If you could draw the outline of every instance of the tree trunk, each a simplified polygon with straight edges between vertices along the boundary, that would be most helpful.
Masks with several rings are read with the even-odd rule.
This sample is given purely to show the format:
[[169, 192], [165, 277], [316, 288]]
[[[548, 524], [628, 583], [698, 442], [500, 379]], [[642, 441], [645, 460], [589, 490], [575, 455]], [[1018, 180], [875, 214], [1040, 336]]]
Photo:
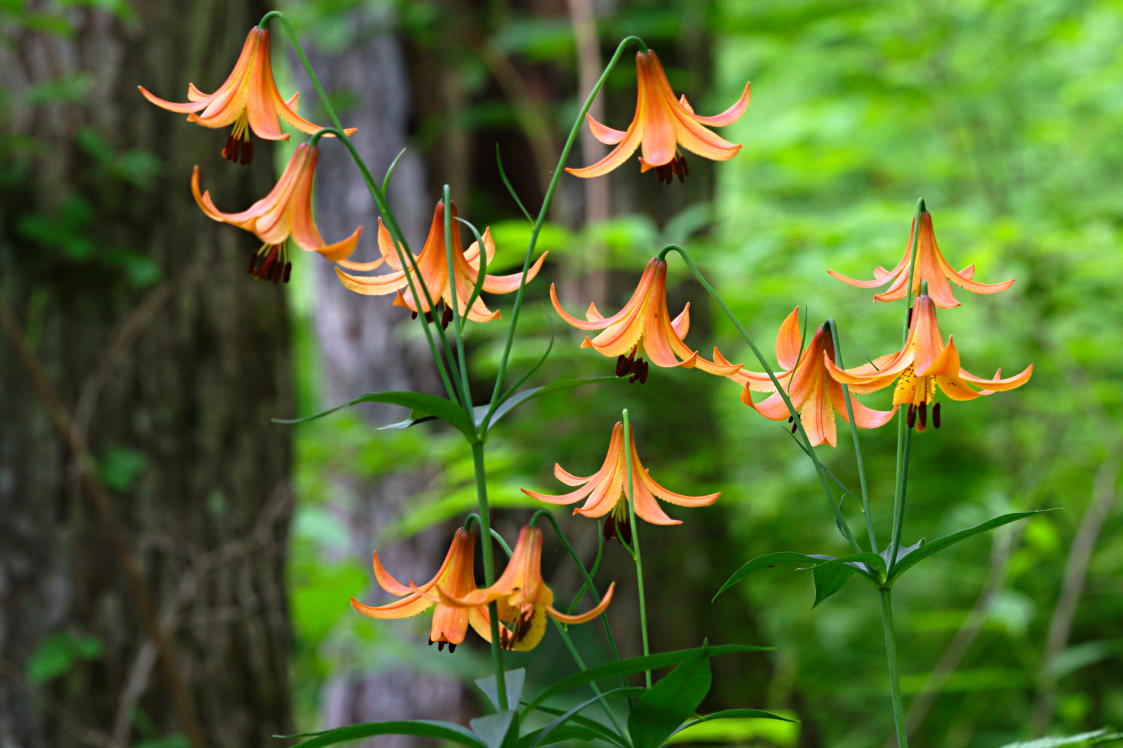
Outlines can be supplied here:
[[[24, 26], [0, 52], [0, 85], [7, 95], [3, 133], [5, 169], [0, 230], [0, 299], [19, 328], [0, 343], [0, 611], [0, 747], [119, 745], [179, 733], [200, 746], [274, 746], [273, 734], [289, 729], [288, 649], [290, 636], [283, 577], [289, 510], [290, 432], [269, 420], [292, 410], [286, 309], [282, 290], [247, 278], [244, 269], [257, 240], [241, 231], [209, 222], [193, 204], [187, 186], [194, 163], [220, 206], [238, 210], [264, 194], [274, 179], [269, 148], [259, 146], [257, 163], [245, 169], [218, 158], [226, 133], [200, 128], [148, 104], [135, 92], [138, 82], [165, 98], [180, 99], [189, 79], [212, 91], [228, 74], [247, 31], [266, 8], [252, 0], [185, 3], [152, 0], [121, 19], [104, 10], [80, 9], [52, 19], [73, 33], [34, 32], [49, 25]], [[44, 409], [45, 388], [56, 393], [64, 429]], [[80, 476], [83, 445], [97, 463], [96, 476]], [[161, 661], [151, 621], [164, 633], [166, 661]], [[138, 583], [153, 603], [148, 627]]]
[[[407, 311], [390, 305], [390, 297], [364, 297], [345, 290], [328, 263], [317, 263], [314, 320], [318, 349], [323, 360], [321, 388], [326, 406], [333, 406], [366, 392], [390, 390], [436, 391], [438, 385], [427, 347], [410, 344], [400, 326], [412, 323]], [[352, 140], [378, 180], [406, 142], [410, 108], [410, 86], [400, 42], [385, 30], [393, 27], [386, 8], [353, 12], [349, 18], [352, 39], [343, 52], [309, 54], [315, 68], [328, 90], [347, 91], [351, 105], [342, 116], [345, 125], [360, 128]], [[328, 680], [322, 698], [321, 718], [325, 728], [365, 721], [436, 718], [466, 721], [469, 702], [456, 680], [421, 674], [414, 668], [400, 667], [372, 673], [343, 673]], [[407, 464], [399, 472], [364, 481], [345, 474], [332, 477], [350, 499], [348, 506], [337, 508], [349, 517], [352, 561], [367, 568], [376, 532], [396, 519], [414, 502], [430, 477]], [[326, 236], [343, 236], [360, 223], [366, 228], [358, 258], [375, 257], [377, 211], [359, 174], [345, 151], [325, 141], [319, 168], [317, 202], [318, 220]], [[397, 164], [390, 185], [389, 200], [414, 252], [420, 251], [437, 197], [426, 193], [424, 164], [416, 154], [407, 152]], [[434, 528], [418, 536], [377, 550], [402, 578], [427, 579], [439, 565], [452, 535], [450, 529]], [[405, 417], [401, 409], [368, 405], [362, 414], [377, 426]], [[400, 735], [369, 742], [382, 748], [403, 748], [428, 742]], [[368, 621], [369, 625], [396, 627], [392, 635], [418, 637], [421, 624]], [[366, 599], [376, 601], [386, 598], [372, 580]]]

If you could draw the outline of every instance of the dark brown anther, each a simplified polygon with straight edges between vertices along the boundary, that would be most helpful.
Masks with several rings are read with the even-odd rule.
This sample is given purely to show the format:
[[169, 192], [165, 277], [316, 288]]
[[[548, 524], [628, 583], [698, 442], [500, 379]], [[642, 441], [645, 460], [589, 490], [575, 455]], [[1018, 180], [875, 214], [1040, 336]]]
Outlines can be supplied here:
[[789, 424], [793, 424], [794, 422], [794, 417], [790, 416], [789, 416], [787, 420], [787, 421]]
[[433, 323], [434, 319], [431, 311], [427, 311], [426, 313], [425, 311], [425, 318], [428, 323]]
[[795, 420], [790, 418], [789, 420], [791, 423], [791, 432], [793, 435], [797, 433], [798, 429], [798, 424], [793, 421]]
[[445, 641], [439, 641], [437, 644], [438, 651], [443, 651], [444, 647], [445, 647], [446, 643]]
[[257, 253], [251, 255], [247, 270], [248, 274], [253, 275], [256, 269], [257, 264], [259, 259]]
[[238, 158], [237, 151], [237, 141], [232, 135], [228, 134], [227, 137], [226, 142], [221, 152], [222, 157], [233, 162], [236, 162]]
[[292, 266], [292, 262], [285, 262], [284, 268], [282, 282], [286, 284], [290, 282]]
[[927, 402], [922, 402], [919, 407], [919, 424], [920, 430], [925, 429], [927, 424]]
[[685, 156], [680, 156], [680, 180], [684, 181], [685, 177], [689, 175], [689, 171], [687, 159]]
[[411, 318], [412, 320], [416, 320], [418, 316], [418, 313], [416, 312], [412, 312], [411, 314]]
[[913, 307], [910, 307], [907, 313], [907, 321], [906, 325], [911, 328], [912, 317], [913, 313]]
[[616, 362], [615, 373], [616, 377], [624, 377], [629, 373], [632, 367], [632, 360], [624, 355], [619, 355]]
[[644, 384], [646, 383], [648, 376], [649, 366], [647, 361], [641, 359], [636, 362], [637, 376], [639, 383]]
[[932, 420], [934, 428], [939, 429], [941, 425], [940, 403], [935, 403], [932, 410]]
[[253, 154], [253, 143], [249, 140], [241, 142], [241, 152], [239, 162], [242, 165], [247, 165], [252, 162]]
[[618, 522], [615, 516], [609, 515], [603, 527], [602, 533], [606, 540], [614, 540], [618, 542], [622, 541], [630, 546], [632, 540], [631, 526], [629, 522], [622, 521]]
[[454, 653], [457, 646], [456, 644], [450, 643], [449, 642], [448, 649], [448, 650], [450, 654]]
[[453, 319], [453, 313], [450, 307], [445, 307], [442, 313], [441, 322], [442, 328], [447, 329], [448, 326]]
[[917, 413], [917, 407], [914, 405], [909, 405], [907, 413], [907, 426], [912, 429], [915, 426]]
[[432, 646], [434, 643], [434, 641], [430, 638], [428, 641], [428, 646]]

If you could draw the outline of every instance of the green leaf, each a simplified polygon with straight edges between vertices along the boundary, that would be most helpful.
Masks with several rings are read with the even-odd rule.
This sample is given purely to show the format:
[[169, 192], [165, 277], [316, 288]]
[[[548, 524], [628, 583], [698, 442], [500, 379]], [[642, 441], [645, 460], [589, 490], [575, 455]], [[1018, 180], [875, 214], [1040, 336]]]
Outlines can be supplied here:
[[[614, 376], [604, 376], [600, 377], [566, 379], [555, 381], [543, 386], [526, 389], [512, 395], [502, 402], [496, 409], [488, 426], [489, 431], [501, 418], [518, 406], [533, 399], [548, 394], [600, 382], [625, 381]], [[482, 420], [487, 410], [487, 406], [480, 406], [475, 409], [477, 425], [482, 425]]]
[[756, 557], [743, 565], [730, 576], [714, 596], [713, 600], [741, 581], [754, 571], [764, 568], [770, 568], [780, 564], [795, 563], [808, 564], [811, 569], [823, 564], [832, 563], [844, 564], [877, 582], [886, 575], [885, 561], [879, 554], [869, 553], [857, 553], [837, 558], [824, 555], [812, 555], [795, 552], [777, 552]]
[[[524, 668], [505, 671], [505, 683], [507, 695], [507, 704], [512, 705], [519, 703], [525, 682], [526, 672]], [[495, 709], [499, 709], [498, 691], [496, 683], [496, 677], [492, 675], [475, 681], [476, 685], [485, 695]]]
[[639, 699], [629, 716], [628, 731], [635, 748], [656, 748], [678, 729], [686, 718], [694, 713], [711, 687], [711, 672], [709, 659], [703, 655], [676, 668], [660, 680]]
[[[643, 687], [618, 687], [607, 691], [599, 693], [564, 712], [560, 712], [558, 716], [545, 727], [525, 736], [521, 744], [530, 748], [556, 741], [556, 732], [567, 722], [577, 717], [580, 712], [589, 706], [609, 696], [624, 693], [633, 693], [647, 691]], [[603, 726], [597, 725], [597, 731], [588, 726], [590, 721], [586, 720], [583, 724], [584, 729], [595, 733], [599, 730], [598, 737], [605, 738], [627, 748], [627, 743]]]
[[971, 537], [1010, 523], [1047, 511], [1053, 511], [1048, 509], [1004, 514], [967, 529], [924, 543], [905, 555], [899, 557], [888, 576], [887, 583], [891, 584], [910, 568], [926, 558]]
[[[532, 710], [555, 716], [559, 716], [570, 713], [566, 724], [556, 730], [555, 733], [563, 731], [570, 727], [579, 726], [584, 729], [596, 733], [602, 738], [612, 742], [616, 741], [626, 748], [626, 742], [604, 725], [594, 720], [576, 713], [571, 709], [567, 710], [540, 704], [532, 707], [526, 702], [522, 702], [527, 712]], [[535, 730], [525, 736], [523, 740], [527, 742], [536, 737], [542, 730]], [[632, 687], [619, 687], [613, 692], [632, 693]], [[555, 742], [553, 735], [542, 743], [545, 744]], [[644, 690], [642, 687], [635, 690]], [[609, 691], [603, 694], [608, 695]]]
[[735, 708], [704, 715], [693, 721], [682, 725], [675, 733], [680, 732], [696, 725], [706, 722], [725, 719], [770, 719], [796, 723], [797, 721], [761, 709]]
[[317, 748], [379, 735], [404, 735], [446, 740], [474, 748], [488, 748], [486, 744], [470, 731], [462, 726], [450, 722], [426, 720], [415, 720], [411, 721], [394, 721], [356, 724], [319, 732], [288, 736], [276, 735], [279, 739], [309, 738], [289, 748]]
[[26, 665], [27, 678], [32, 683], [38, 685], [65, 674], [79, 661], [96, 659], [100, 657], [103, 649], [100, 639], [92, 635], [61, 632], [42, 641], [29, 656]]
[[[567, 741], [571, 745], [575, 744], [586, 745], [597, 745], [601, 741], [607, 741], [622, 748], [628, 748], [626, 743], [619, 739], [612, 733], [605, 730], [599, 731], [583, 725], [571, 724], [566, 724], [554, 730], [537, 745], [550, 745]], [[537, 730], [525, 736], [525, 739], [535, 738], [543, 730]]]
[[460, 406], [449, 399], [425, 393], [397, 391], [369, 393], [343, 404], [317, 414], [296, 419], [272, 419], [274, 423], [289, 424], [299, 424], [318, 419], [338, 411], [361, 403], [374, 402], [397, 405], [411, 409], [412, 413], [411, 417], [415, 419], [422, 415], [441, 419], [458, 429], [471, 440], [476, 440], [475, 431]]
[[769, 651], [773, 648], [748, 645], [717, 645], [679, 650], [620, 660], [589, 668], [561, 679], [545, 689], [528, 704], [529, 708], [533, 708], [550, 697], [575, 687], [605, 679], [650, 670], [679, 665], [701, 655], [706, 657], [745, 652]]
[[110, 447], [99, 461], [99, 470], [103, 483], [113, 491], [123, 492], [128, 490], [147, 465], [148, 461], [144, 453], [128, 447]]
[[816, 606], [840, 590], [855, 572], [855, 568], [840, 563], [836, 560], [815, 566], [812, 570], [812, 574], [815, 587], [815, 597], [812, 608]]
[[1069, 736], [1050, 736], [1028, 741], [1022, 741], [1006, 744], [1001, 748], [1059, 748], [1063, 746], [1071, 746], [1092, 745], [1113, 742], [1123, 739], [1123, 733], [1112, 732], [1107, 728], [1102, 728], [1098, 730]]
[[483, 742], [489, 748], [501, 748], [505, 745], [514, 723], [515, 710], [506, 710], [470, 720], [469, 723], [472, 730]]

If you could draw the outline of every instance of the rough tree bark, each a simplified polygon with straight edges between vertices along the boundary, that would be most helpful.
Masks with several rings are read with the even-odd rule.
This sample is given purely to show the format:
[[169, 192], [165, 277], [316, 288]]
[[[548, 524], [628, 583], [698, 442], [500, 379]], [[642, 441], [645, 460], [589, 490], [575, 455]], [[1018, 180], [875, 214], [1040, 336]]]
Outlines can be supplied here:
[[[389, 390], [435, 390], [438, 386], [427, 347], [407, 342], [402, 327], [411, 323], [408, 313], [390, 305], [390, 298], [363, 297], [344, 290], [330, 265], [317, 263], [314, 321], [324, 374], [321, 386], [325, 405], [336, 405], [365, 392]], [[399, 39], [393, 37], [388, 5], [354, 12], [348, 17], [353, 36], [343, 52], [309, 52], [315, 69], [329, 90], [346, 91], [351, 105], [343, 116], [345, 126], [360, 127], [352, 141], [379, 179], [407, 140], [410, 111], [410, 84]], [[468, 701], [459, 682], [421, 674], [411, 667], [371, 673], [345, 673], [329, 680], [323, 692], [321, 718], [325, 727], [357, 722], [409, 718], [467, 719]], [[340, 508], [349, 516], [353, 562], [367, 567], [376, 532], [400, 516], [431, 477], [406, 466], [399, 472], [364, 481], [344, 474], [333, 477], [351, 498], [349, 506]], [[356, 168], [343, 150], [325, 142], [319, 169], [317, 200], [318, 221], [328, 236], [343, 235], [359, 224], [366, 226], [359, 257], [374, 257], [377, 212]], [[426, 193], [424, 164], [417, 155], [407, 152], [395, 169], [390, 188], [390, 204], [414, 251], [420, 250], [437, 197]], [[402, 578], [427, 579], [444, 555], [451, 534], [441, 527], [379, 550]], [[363, 416], [380, 425], [402, 417], [401, 410], [374, 406], [363, 410]], [[384, 748], [403, 748], [430, 742], [398, 735], [369, 742]], [[384, 600], [383, 592], [372, 584], [367, 600]], [[424, 636], [416, 625], [402, 636]]]
[[[186, 185], [196, 162], [220, 206], [243, 207], [264, 194], [273, 179], [269, 148], [258, 147], [258, 163], [243, 169], [218, 158], [225, 134], [189, 125], [181, 117], [152, 108], [135, 91], [139, 82], [167, 98], [182, 97], [188, 79], [211, 91], [227, 75], [247, 31], [265, 9], [257, 0], [209, 0], [193, 3], [154, 1], [132, 4], [131, 18], [122, 19], [100, 9], [70, 10], [71, 35], [18, 30], [0, 50], [0, 88], [7, 94], [3, 133], [35, 138], [29, 145], [5, 138], [0, 231], [0, 289], [34, 356], [96, 461], [156, 609], [198, 726], [193, 742], [229, 748], [275, 745], [271, 734], [289, 729], [288, 653], [290, 636], [283, 581], [289, 502], [290, 433], [268, 419], [291, 411], [286, 311], [282, 291], [244, 274], [254, 238], [204, 218], [193, 204]], [[109, 542], [106, 518], [76, 475], [75, 457], [48, 418], [12, 341], [0, 340], [0, 655], [0, 747], [127, 745], [142, 737], [193, 733], [172, 704], [171, 691], [138, 619], [119, 550]], [[29, 655], [62, 633], [97, 637], [101, 654], [77, 661], [43, 684], [27, 676]], [[47, 86], [81, 93], [68, 98], [43, 96]], [[159, 269], [154, 282], [143, 282], [148, 268]]]

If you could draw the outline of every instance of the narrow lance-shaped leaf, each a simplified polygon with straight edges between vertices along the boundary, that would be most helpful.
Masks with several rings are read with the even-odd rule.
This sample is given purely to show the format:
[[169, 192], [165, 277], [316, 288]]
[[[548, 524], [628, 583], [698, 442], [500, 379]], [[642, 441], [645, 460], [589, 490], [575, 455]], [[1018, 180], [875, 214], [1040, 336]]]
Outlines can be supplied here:
[[947, 548], [971, 537], [1036, 514], [1053, 510], [1047, 509], [1004, 514], [991, 519], [973, 527], [924, 543], [911, 552], [898, 558], [897, 562], [890, 571], [887, 582], [891, 584], [910, 568], [926, 558]]
[[730, 576], [714, 596], [714, 600], [734, 585], [742, 581], [751, 573], [763, 568], [769, 568], [781, 564], [807, 564], [810, 569], [823, 564], [836, 562], [847, 565], [878, 583], [886, 574], [885, 560], [878, 554], [866, 552], [852, 554], [837, 558], [824, 555], [813, 555], [794, 552], [778, 552], [759, 556], [745, 563]]
[[348, 402], [319, 413], [298, 419], [273, 419], [274, 423], [291, 424], [304, 423], [324, 417], [345, 408], [368, 402], [383, 403], [402, 406], [410, 409], [415, 418], [419, 413], [443, 420], [459, 430], [472, 440], [477, 437], [461, 406], [446, 398], [424, 393], [397, 391], [376, 393], [368, 393]]
[[473, 748], [488, 748], [483, 742], [466, 728], [450, 722], [423, 720], [366, 723], [351, 725], [320, 732], [288, 736], [275, 736], [282, 739], [297, 738], [310, 738], [288, 748], [319, 748], [381, 735], [403, 735], [445, 740]]

